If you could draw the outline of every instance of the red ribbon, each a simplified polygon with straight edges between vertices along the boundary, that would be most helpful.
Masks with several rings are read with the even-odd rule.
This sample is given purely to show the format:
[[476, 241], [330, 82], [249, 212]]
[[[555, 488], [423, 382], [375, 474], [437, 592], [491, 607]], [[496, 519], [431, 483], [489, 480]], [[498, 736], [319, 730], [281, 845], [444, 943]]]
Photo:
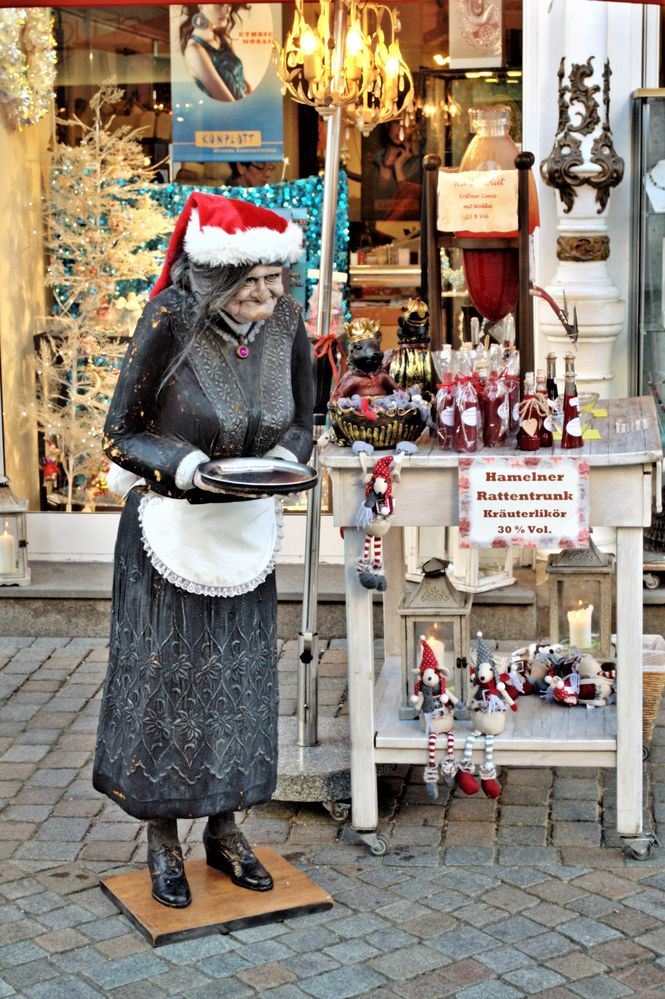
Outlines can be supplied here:
[[337, 345], [337, 339], [333, 333], [328, 333], [316, 338], [313, 345], [313, 354], [318, 359], [327, 356], [333, 372], [333, 384], [337, 384], [340, 381], [341, 373], [338, 367], [335, 354]]

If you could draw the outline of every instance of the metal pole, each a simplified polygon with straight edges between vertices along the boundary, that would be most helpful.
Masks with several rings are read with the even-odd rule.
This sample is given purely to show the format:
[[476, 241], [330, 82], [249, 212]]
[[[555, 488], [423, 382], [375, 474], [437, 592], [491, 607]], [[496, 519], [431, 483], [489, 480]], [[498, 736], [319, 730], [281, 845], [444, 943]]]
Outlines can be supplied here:
[[[299, 642], [299, 658], [297, 696], [297, 745], [312, 746], [318, 743], [318, 660], [319, 656], [317, 624], [318, 574], [319, 563], [321, 480], [308, 495], [305, 552], [303, 606]], [[327, 119], [322, 216], [322, 240], [319, 273], [319, 299], [317, 319], [317, 338], [328, 333], [331, 320], [332, 279], [334, 264], [335, 225], [339, 176], [339, 162], [341, 139], [341, 108], [336, 107]], [[347, 13], [344, 0], [336, 0], [334, 12], [334, 34], [337, 60], [340, 66], [343, 58]], [[315, 441], [325, 423], [325, 409], [323, 413], [315, 413], [314, 424]], [[315, 443], [313, 458], [314, 465], [318, 468], [317, 448]]]

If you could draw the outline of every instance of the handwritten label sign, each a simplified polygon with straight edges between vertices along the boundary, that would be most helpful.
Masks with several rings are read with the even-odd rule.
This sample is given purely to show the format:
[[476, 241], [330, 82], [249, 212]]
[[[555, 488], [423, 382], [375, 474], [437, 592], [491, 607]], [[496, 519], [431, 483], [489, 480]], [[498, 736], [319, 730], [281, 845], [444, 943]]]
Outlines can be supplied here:
[[518, 187], [518, 170], [492, 171], [440, 172], [438, 180], [438, 230], [446, 232], [515, 233], [518, 227], [517, 209]]
[[516, 547], [561, 548], [584, 547], [589, 545], [588, 509], [589, 501], [588, 477], [590, 468], [585, 460], [565, 457], [480, 457], [459, 459], [459, 526], [461, 547]]

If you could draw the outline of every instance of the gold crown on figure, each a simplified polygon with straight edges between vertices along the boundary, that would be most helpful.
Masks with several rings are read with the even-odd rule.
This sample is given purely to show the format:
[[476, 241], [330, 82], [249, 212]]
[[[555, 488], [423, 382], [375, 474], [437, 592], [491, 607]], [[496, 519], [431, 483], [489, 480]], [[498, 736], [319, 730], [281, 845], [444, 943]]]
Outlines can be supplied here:
[[359, 317], [353, 319], [345, 324], [344, 330], [349, 340], [349, 345], [352, 346], [359, 342], [367, 340], [380, 340], [380, 324], [378, 320], [364, 317]]
[[414, 299], [410, 299], [402, 307], [402, 313], [403, 319], [409, 322], [411, 326], [423, 325], [429, 320], [429, 310], [427, 304], [420, 298]]

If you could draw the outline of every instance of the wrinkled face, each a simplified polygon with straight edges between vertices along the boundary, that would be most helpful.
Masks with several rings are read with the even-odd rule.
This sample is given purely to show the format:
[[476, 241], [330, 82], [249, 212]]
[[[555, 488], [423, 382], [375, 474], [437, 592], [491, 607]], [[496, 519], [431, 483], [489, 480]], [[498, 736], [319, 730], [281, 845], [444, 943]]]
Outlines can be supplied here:
[[282, 265], [278, 263], [271, 265], [256, 265], [249, 273], [240, 291], [224, 305], [224, 309], [239, 323], [255, 322], [269, 319], [272, 315], [277, 301], [284, 293], [282, 278]]

